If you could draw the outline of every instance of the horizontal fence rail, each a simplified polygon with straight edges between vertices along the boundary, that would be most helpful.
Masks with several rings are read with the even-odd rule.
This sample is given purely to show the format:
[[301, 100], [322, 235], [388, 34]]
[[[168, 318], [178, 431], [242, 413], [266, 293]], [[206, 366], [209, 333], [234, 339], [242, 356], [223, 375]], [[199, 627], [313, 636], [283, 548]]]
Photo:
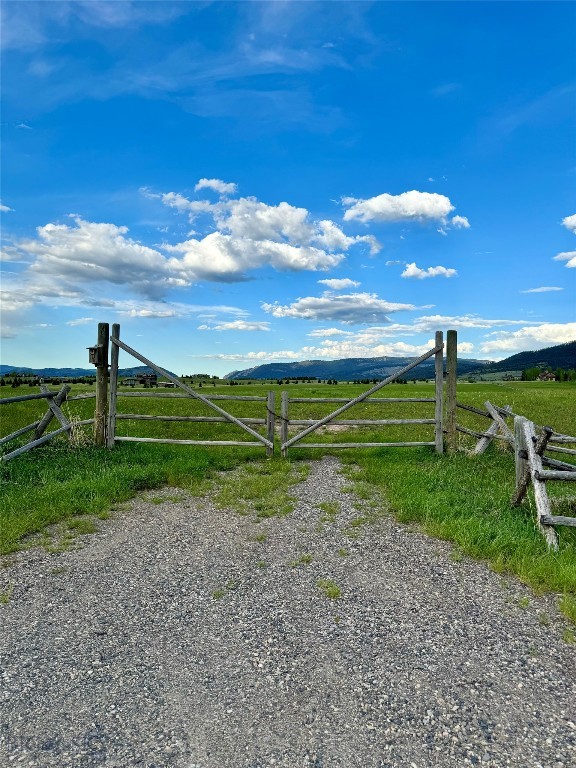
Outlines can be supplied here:
[[[286, 457], [289, 448], [360, 448], [389, 447], [410, 447], [433, 446], [439, 453], [443, 453], [443, 355], [444, 345], [442, 332], [436, 332], [435, 347], [390, 376], [379, 382], [356, 398], [326, 398], [290, 397], [287, 391], [282, 392], [281, 411], [281, 454]], [[301, 441], [317, 430], [327, 426], [398, 426], [400, 425], [435, 425], [435, 441], [404, 441], [311, 443]], [[400, 378], [426, 360], [435, 356], [436, 397], [432, 398], [387, 398], [373, 397], [373, 394], [388, 384]], [[404, 403], [430, 403], [435, 405], [434, 418], [390, 419], [339, 419], [338, 417], [349, 409], [359, 404]], [[343, 405], [327, 415], [318, 419], [289, 418], [290, 403], [343, 403]], [[295, 435], [289, 437], [289, 426], [305, 426]]]
[[[110, 448], [117, 442], [165, 443], [187, 445], [236, 445], [258, 447], [264, 447], [268, 456], [272, 455], [274, 448], [275, 414], [273, 392], [269, 392], [266, 397], [259, 396], [209, 395], [200, 394], [175, 376], [159, 366], [120, 340], [120, 325], [114, 324], [110, 338], [111, 348], [110, 393], [108, 411], [106, 443]], [[228, 422], [238, 427], [254, 439], [249, 441], [179, 439], [125, 436], [116, 435], [116, 422], [122, 419], [152, 421], [181, 421], [201, 423]], [[140, 415], [123, 414], [118, 411], [118, 397], [134, 396], [138, 397], [151, 395], [157, 397], [185, 397], [199, 401], [217, 413], [219, 417], [189, 416], [175, 416], [151, 415], [143, 419], [144, 414]], [[183, 395], [179, 393], [125, 392], [118, 389], [118, 362], [120, 349], [146, 365], [183, 391]], [[262, 419], [242, 418], [235, 416], [215, 403], [214, 400], [227, 401], [248, 401], [266, 404], [266, 417]], [[266, 434], [262, 435], [252, 428], [251, 424], [258, 426], [264, 425]]]

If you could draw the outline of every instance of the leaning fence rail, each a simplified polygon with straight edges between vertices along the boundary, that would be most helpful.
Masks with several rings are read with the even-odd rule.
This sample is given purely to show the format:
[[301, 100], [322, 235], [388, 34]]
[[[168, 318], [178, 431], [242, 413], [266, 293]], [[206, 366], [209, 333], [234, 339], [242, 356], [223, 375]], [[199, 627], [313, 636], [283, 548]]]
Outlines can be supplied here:
[[[558, 546], [558, 538], [554, 526], [576, 526], [576, 517], [552, 515], [550, 501], [545, 485], [551, 481], [576, 481], [576, 465], [550, 459], [545, 456], [545, 451], [550, 449], [549, 443], [555, 438], [561, 437], [564, 442], [576, 443], [576, 437], [558, 434], [551, 427], [543, 427], [537, 436], [535, 424], [522, 416], [516, 416], [514, 421], [516, 479], [516, 486], [512, 501], [512, 505], [519, 505], [526, 496], [531, 484], [533, 488], [538, 527], [550, 548], [556, 550]], [[554, 467], [546, 470], [545, 466]]]
[[[58, 392], [49, 391], [45, 384], [40, 384], [41, 393], [0, 398], [0, 405], [10, 405], [16, 403], [33, 400], [45, 399], [49, 406], [42, 418], [16, 430], [0, 439], [0, 445], [5, 445], [33, 431], [34, 435], [30, 441], [0, 456], [0, 461], [6, 462], [35, 448], [40, 446], [62, 434], [66, 434], [69, 439], [73, 428], [81, 425], [94, 424], [94, 419], [76, 421], [73, 425], [60, 408], [63, 402], [79, 398], [67, 397], [71, 389], [69, 385], [63, 385]], [[60, 423], [61, 427], [46, 434], [46, 430], [54, 418]]]
[[[422, 446], [435, 447], [438, 453], [443, 453], [443, 355], [444, 345], [442, 332], [436, 332], [435, 347], [394, 374], [379, 382], [370, 389], [353, 399], [343, 398], [290, 398], [287, 391], [282, 392], [281, 409], [281, 454], [286, 457], [289, 448], [363, 448], [386, 447], [418, 447]], [[379, 426], [427, 424], [435, 425], [434, 441], [378, 442], [346, 442], [320, 443], [300, 442], [307, 436], [324, 426]], [[371, 396], [383, 387], [399, 378], [432, 356], [435, 356], [435, 377], [436, 385], [435, 398], [375, 398]], [[338, 419], [340, 415], [355, 405], [375, 402], [380, 403], [423, 402], [435, 404], [434, 418], [402, 419]], [[339, 408], [319, 419], [290, 419], [289, 410], [290, 404], [295, 402], [321, 402], [344, 403]], [[289, 438], [289, 426], [304, 426], [305, 428]]]
[[[274, 447], [275, 415], [274, 393], [270, 391], [266, 397], [207, 396], [197, 392], [178, 378], [153, 362], [125, 343], [120, 340], [120, 324], [114, 324], [109, 339], [111, 347], [110, 390], [108, 409], [106, 444], [112, 448], [116, 442], [136, 442], [178, 444], [183, 445], [265, 447], [267, 456], [273, 455]], [[203, 440], [142, 437], [117, 435], [116, 428], [117, 421], [126, 417], [130, 418], [130, 414], [123, 414], [118, 411], [118, 398], [124, 396], [149, 396], [153, 393], [122, 393], [118, 386], [118, 363], [120, 348], [162, 376], [184, 392], [183, 396], [199, 401], [217, 413], [219, 417], [212, 417], [212, 421], [227, 422], [235, 425], [252, 437], [253, 441], [241, 440]], [[266, 403], [266, 418], [257, 420], [237, 418], [212, 400], [256, 400]], [[190, 416], [171, 419], [162, 415], [149, 415], [148, 420], [168, 420], [205, 421], [206, 417]], [[252, 428], [251, 424], [262, 425], [266, 427], [264, 436]], [[99, 324], [99, 336], [108, 334], [108, 324]], [[173, 397], [177, 393], [158, 393], [158, 396]]]

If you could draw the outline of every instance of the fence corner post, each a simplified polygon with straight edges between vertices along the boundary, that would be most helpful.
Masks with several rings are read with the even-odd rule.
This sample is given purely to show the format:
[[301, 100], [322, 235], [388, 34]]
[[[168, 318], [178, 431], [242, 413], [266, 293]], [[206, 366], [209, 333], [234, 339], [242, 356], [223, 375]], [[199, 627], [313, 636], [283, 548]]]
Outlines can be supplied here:
[[440, 454], [444, 453], [443, 427], [443, 385], [444, 355], [443, 332], [438, 330], [435, 335], [435, 345], [438, 350], [435, 355], [435, 441], [436, 445], [435, 447], [436, 453]]
[[97, 445], [102, 446], [106, 445], [106, 433], [108, 406], [108, 361], [109, 339], [109, 323], [98, 323], [98, 335], [95, 364], [96, 366], [96, 399], [94, 419], [94, 437]]
[[455, 452], [457, 448], [457, 408], [456, 404], [457, 396], [457, 330], [447, 330], [446, 358], [446, 427], [448, 448], [450, 452]]

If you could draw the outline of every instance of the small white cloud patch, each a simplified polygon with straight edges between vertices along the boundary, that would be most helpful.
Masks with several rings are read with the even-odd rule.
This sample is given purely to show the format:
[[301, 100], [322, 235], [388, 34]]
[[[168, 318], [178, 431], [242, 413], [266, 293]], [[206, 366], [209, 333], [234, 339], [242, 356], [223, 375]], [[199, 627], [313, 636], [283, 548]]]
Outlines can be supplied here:
[[563, 219], [561, 223], [565, 227], [570, 231], [576, 234], [576, 214], [568, 216]]
[[347, 278], [338, 279], [334, 278], [332, 279], [327, 279], [319, 280], [318, 283], [321, 284], [326, 285], [329, 289], [338, 291], [343, 289], [357, 287], [361, 285], [361, 283], [357, 281]]
[[457, 272], [455, 269], [442, 266], [429, 267], [428, 269], [422, 269], [417, 267], [416, 263], [408, 263], [401, 275], [402, 278], [410, 278], [423, 279], [441, 276], [448, 278], [457, 276]]
[[576, 251], [572, 251], [568, 252], [562, 252], [556, 255], [554, 258], [555, 261], [566, 261], [565, 267], [570, 268], [576, 268]]
[[548, 292], [563, 291], [563, 287], [543, 286], [535, 288], [524, 290], [519, 292], [526, 294], [535, 293], [543, 293]]
[[367, 199], [358, 199], [349, 197], [342, 200], [343, 205], [348, 208], [344, 214], [344, 221], [358, 220], [365, 223], [372, 221], [390, 222], [413, 221], [432, 221], [445, 222], [447, 216], [453, 211], [454, 207], [448, 197], [440, 194], [423, 192], [413, 190], [397, 195], [393, 195], [386, 193]]
[[235, 194], [237, 190], [237, 185], [234, 183], [227, 183], [219, 179], [214, 179], [202, 178], [197, 183], [194, 188], [195, 191], [199, 191], [203, 189], [210, 189], [221, 195]]

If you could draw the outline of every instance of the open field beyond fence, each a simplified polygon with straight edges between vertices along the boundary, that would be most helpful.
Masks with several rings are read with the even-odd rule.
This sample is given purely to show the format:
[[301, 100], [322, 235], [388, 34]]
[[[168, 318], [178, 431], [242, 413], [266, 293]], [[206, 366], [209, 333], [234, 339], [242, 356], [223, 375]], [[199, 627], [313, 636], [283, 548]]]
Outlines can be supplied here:
[[[509, 504], [514, 488], [514, 456], [500, 440], [477, 458], [464, 452], [440, 457], [430, 448], [347, 450], [337, 454], [350, 467], [357, 492], [366, 495], [384, 493], [394, 514], [405, 522], [418, 522], [430, 534], [456, 542], [455, 552], [488, 559], [497, 570], [514, 572], [535, 588], [576, 596], [576, 529], [561, 528], [559, 553], [548, 553], [543, 539], [535, 529], [532, 501], [518, 509]], [[183, 486], [199, 493], [208, 490], [217, 472], [234, 468], [245, 461], [265, 463], [261, 449], [121, 443], [112, 450], [88, 445], [90, 427], [78, 428], [70, 442], [63, 436], [40, 448], [0, 467], [2, 482], [0, 517], [0, 548], [4, 554], [21, 546], [26, 536], [62, 519], [73, 527], [79, 516], [108, 514], [110, 509], [143, 489], [169, 485]], [[576, 434], [576, 385], [567, 383], [530, 382], [458, 383], [458, 401], [482, 408], [486, 399], [499, 406], [510, 405], [513, 411], [565, 434]], [[133, 420], [119, 419], [116, 434], [183, 439], [244, 440], [236, 426], [225, 423]], [[292, 397], [354, 397], [366, 390], [366, 385], [252, 384], [200, 388], [203, 395], [265, 396], [270, 389], [276, 393], [276, 412], [280, 412], [280, 392], [286, 388]], [[433, 423], [398, 426], [324, 428], [313, 435], [314, 442], [349, 442], [353, 432], [354, 442], [433, 441]], [[118, 404], [120, 413], [179, 416], [212, 416], [205, 405], [187, 398], [121, 397]], [[360, 403], [345, 414], [348, 419], [430, 418], [435, 405], [428, 403]], [[8, 434], [40, 418], [46, 410], [45, 401], [31, 400], [3, 408], [1, 434]], [[385, 397], [434, 397], [434, 385], [421, 382], [386, 386]], [[294, 403], [290, 405], [290, 419], [320, 418], [335, 408], [331, 403]], [[94, 399], [65, 402], [62, 410], [74, 423], [94, 416]], [[226, 402], [228, 411], [240, 418], [262, 418], [265, 404], [257, 401]], [[488, 422], [472, 412], [459, 411], [458, 422], [472, 430], [485, 431]], [[550, 497], [574, 498], [573, 483], [561, 483], [549, 485]], [[304, 449], [290, 455], [291, 463], [304, 462], [322, 454], [322, 449]], [[11, 389], [1, 388], [1, 398], [27, 393], [28, 388]], [[476, 440], [460, 433], [460, 447], [474, 447]], [[71, 396], [86, 392], [86, 386], [72, 385]], [[283, 473], [277, 456], [270, 463], [275, 473]], [[561, 456], [574, 464], [576, 456]], [[570, 603], [576, 620], [576, 602]], [[264, 434], [265, 425], [254, 427]]]

